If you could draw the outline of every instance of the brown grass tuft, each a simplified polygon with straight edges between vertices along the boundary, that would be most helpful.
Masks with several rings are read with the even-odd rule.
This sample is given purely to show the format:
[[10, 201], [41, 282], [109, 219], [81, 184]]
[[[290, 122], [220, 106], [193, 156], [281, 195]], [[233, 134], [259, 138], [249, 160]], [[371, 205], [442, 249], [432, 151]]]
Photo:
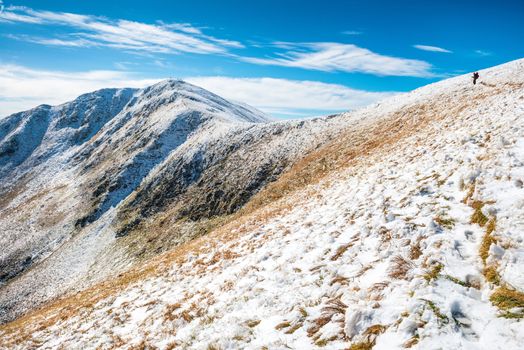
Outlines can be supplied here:
[[500, 277], [497, 271], [497, 270], [496, 266], [489, 266], [485, 268], [484, 267], [483, 274], [488, 282], [498, 285], [500, 284]]
[[451, 229], [453, 228], [455, 224], [455, 220], [451, 218], [447, 218], [439, 215], [440, 216], [435, 217], [434, 220], [439, 226], [449, 229]]
[[415, 335], [403, 344], [404, 348], [410, 348], [414, 346], [419, 342], [419, 338], [418, 335]]
[[424, 279], [428, 282], [430, 282], [435, 279], [439, 276], [441, 271], [443, 268], [443, 264], [439, 263], [437, 263], [428, 271], [423, 275]]
[[330, 283], [329, 285], [332, 286], [337, 283], [341, 284], [342, 285], [347, 285], [349, 281], [349, 279], [345, 277], [341, 276], [336, 276]]
[[348, 249], [354, 245], [353, 241], [352, 243], [351, 241], [350, 243], [344, 244], [338, 247], [336, 252], [335, 253], [331, 258], [332, 261], [335, 261], [339, 259]]
[[462, 201], [462, 203], [467, 204], [473, 197], [475, 191], [476, 185], [476, 183], [474, 182], [470, 185], [469, 186], [468, 193], [467, 193], [465, 198]]
[[489, 250], [492, 244], [496, 244], [497, 241], [492, 235], [496, 228], [496, 218], [491, 218], [486, 227], [486, 232], [482, 240], [479, 250], [479, 254], [485, 267], [483, 273], [487, 281], [496, 284], [500, 284], [500, 278], [498, 274], [496, 266], [486, 266], [486, 261], [489, 256]]
[[483, 214], [482, 209], [485, 203], [481, 201], [477, 200], [471, 204], [471, 206], [474, 210], [474, 212], [471, 217], [470, 219], [470, 223], [473, 224], [480, 224], [478, 225], [483, 226], [488, 222], [488, 218]]
[[496, 306], [501, 309], [507, 310], [514, 308], [524, 308], [524, 293], [519, 292], [515, 290], [511, 290], [506, 287], [499, 287], [490, 297], [490, 301]]
[[342, 302], [339, 298], [335, 298], [328, 301], [326, 306], [322, 308], [320, 317], [313, 321], [314, 324], [307, 331], [309, 337], [313, 337], [322, 327], [331, 321], [334, 315], [339, 314], [345, 314], [346, 308], [347, 310], [347, 305]]
[[369, 327], [364, 331], [363, 336], [365, 337], [365, 341], [373, 346], [375, 345], [376, 339], [380, 334], [384, 333], [387, 328], [386, 326], [380, 324], [376, 324]]
[[401, 279], [407, 279], [409, 272], [414, 266], [411, 262], [399, 255], [397, 255], [392, 259], [392, 263], [388, 271], [388, 276], [392, 278]]
[[410, 250], [410, 259], [412, 260], [416, 260], [422, 255], [421, 244], [420, 246], [420, 241], [417, 241], [415, 244], [411, 245]]
[[479, 253], [480, 257], [485, 265], [486, 261], [489, 256], [489, 251], [491, 244], [497, 243], [496, 242], [496, 241], [491, 235], [486, 233], [484, 236], [480, 246]]
[[287, 328], [291, 326], [291, 323], [289, 321], [285, 321], [275, 326], [275, 329], [278, 330], [282, 330], [283, 328]]
[[257, 326], [259, 323], [260, 325], [261, 320], [248, 320], [246, 323], [246, 324], [249, 328], [253, 328]]
[[348, 350], [370, 350], [373, 348], [374, 344], [371, 342], [359, 342], [351, 345], [350, 346]]
[[303, 323], [301, 322], [299, 322], [297, 323], [289, 328], [289, 329], [284, 332], [286, 334], [292, 334], [297, 330], [303, 326]]

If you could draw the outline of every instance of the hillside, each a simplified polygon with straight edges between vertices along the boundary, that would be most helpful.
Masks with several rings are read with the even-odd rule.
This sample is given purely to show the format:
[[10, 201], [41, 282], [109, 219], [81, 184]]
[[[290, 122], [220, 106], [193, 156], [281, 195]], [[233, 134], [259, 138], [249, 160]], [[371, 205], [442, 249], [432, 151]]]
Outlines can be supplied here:
[[[237, 123], [227, 129], [211, 124], [212, 133], [194, 133], [190, 141], [173, 148], [125, 196], [111, 187], [112, 181], [125, 180], [137, 169], [118, 165], [119, 155], [133, 154], [134, 140], [107, 137], [106, 130], [98, 133], [74, 155], [74, 166], [61, 155], [58, 159], [71, 167], [60, 171], [85, 176], [76, 189], [80, 193], [100, 182], [99, 175], [108, 172], [107, 181], [77, 222], [80, 233], [68, 241], [73, 248], [46, 260], [49, 269], [29, 269], [1, 289], [0, 305], [8, 305], [19, 290], [34, 294], [33, 276], [42, 276], [42, 286], [59, 265], [74, 261], [65, 257], [86, 248], [89, 236], [110, 237], [97, 251], [82, 274], [87, 288], [0, 327], [0, 343], [3, 348], [24, 348], [225, 349], [399, 349], [519, 349], [524, 339], [524, 59], [482, 71], [479, 85], [472, 86], [469, 76], [456, 77], [394, 97], [358, 111], [304, 122], [285, 122]], [[124, 271], [126, 261], [144, 247], [149, 252], [173, 238], [178, 239], [154, 254], [144, 253], [150, 260], [99, 284], [89, 286], [108, 274], [108, 266]], [[12, 218], [28, 212], [3, 210], [2, 224], [20, 222]], [[28, 205], [25, 195], [19, 195], [3, 208]], [[115, 118], [103, 129], [126, 134]], [[105, 207], [116, 196], [118, 205], [99, 214]], [[26, 305], [25, 299], [18, 299], [13, 308]], [[32, 200], [39, 205], [46, 193]], [[62, 282], [52, 281], [53, 289]], [[41, 176], [40, 184], [50, 179]]]
[[[41, 106], [29, 111], [15, 114], [1, 121], [0, 206], [0, 229], [4, 233], [0, 238], [0, 244], [5, 247], [0, 253], [0, 320], [4, 322], [15, 318], [47, 301], [72, 290], [80, 290], [112, 275], [117, 275], [131, 267], [210, 230], [218, 223], [217, 217], [235, 212], [267, 183], [273, 181], [286, 169], [319, 145], [338, 133], [342, 123], [329, 119], [289, 122], [271, 122], [268, 117], [248, 106], [234, 104], [202, 89], [181, 81], [168, 80], [142, 90], [124, 89], [107, 89], [84, 95], [74, 101], [56, 107]], [[144, 226], [161, 222], [163, 227], [144, 230]]]

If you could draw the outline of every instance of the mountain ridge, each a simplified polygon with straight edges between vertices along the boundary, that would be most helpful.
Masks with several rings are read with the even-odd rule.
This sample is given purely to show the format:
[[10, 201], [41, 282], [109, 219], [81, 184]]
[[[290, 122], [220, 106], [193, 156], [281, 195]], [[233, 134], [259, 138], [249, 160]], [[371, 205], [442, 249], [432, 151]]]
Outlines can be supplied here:
[[[3, 181], [1, 205], [7, 214], [0, 217], [0, 227], [5, 233], [0, 242], [11, 246], [0, 255], [1, 279], [0, 300], [5, 306], [0, 312], [0, 318], [5, 319], [33, 307], [70, 289], [90, 284], [129, 266], [134, 261], [146, 259], [198, 234], [191, 226], [202, 226], [214, 216], [235, 212], [254, 194], [268, 182], [273, 180], [291, 164], [336, 132], [321, 133], [325, 126], [308, 137], [304, 129], [312, 130], [319, 121], [297, 122], [270, 122], [270, 118], [250, 107], [236, 105], [202, 89], [178, 80], [167, 80], [144, 89], [106, 89], [83, 95], [74, 101], [57, 106], [43, 108], [50, 122], [40, 129], [42, 144], [31, 146], [29, 154], [22, 154], [20, 164], [7, 164], [1, 169], [12, 181]], [[127, 247], [116, 240], [133, 232], [137, 225], [163, 209], [171, 202], [182, 203], [182, 196], [189, 210], [180, 207], [180, 213], [174, 216], [180, 223], [180, 231], [174, 235], [160, 234], [155, 240]], [[128, 197], [149, 198], [147, 183], [157, 184], [160, 180], [161, 185], [155, 188], [156, 197], [135, 203], [132, 210], [141, 210], [137, 218], [127, 223], [128, 216], [116, 215]], [[13, 119], [34, 118], [32, 112], [42, 110], [38, 108], [3, 119], [2, 126], [9, 125], [12, 129], [0, 142], [6, 145], [18, 136], [21, 142], [25, 124], [11, 125]], [[33, 302], [29, 303], [17, 296], [26, 292], [33, 296]], [[233, 158], [239, 156], [250, 161], [238, 164]], [[208, 204], [209, 190], [214, 194], [213, 205]], [[242, 180], [230, 181], [242, 172]], [[41, 213], [27, 221], [31, 212]], [[101, 273], [90, 273], [92, 269], [102, 268]], [[275, 142], [281, 147], [270, 147]]]

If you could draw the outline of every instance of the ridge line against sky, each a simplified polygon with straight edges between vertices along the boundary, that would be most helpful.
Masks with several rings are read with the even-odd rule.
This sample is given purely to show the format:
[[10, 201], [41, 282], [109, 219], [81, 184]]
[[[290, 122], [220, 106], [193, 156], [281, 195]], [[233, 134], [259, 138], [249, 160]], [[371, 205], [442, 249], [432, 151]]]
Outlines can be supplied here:
[[[442, 78], [467, 72], [471, 64], [451, 65], [446, 61], [469, 60], [473, 61], [484, 60], [484, 66], [493, 65], [518, 56], [498, 53], [494, 54], [491, 47], [452, 48], [441, 40], [420, 40], [420, 35], [391, 49], [373, 49], [366, 45], [366, 40], [376, 46], [371, 30], [358, 25], [318, 38], [279, 41], [250, 35], [228, 34], [227, 27], [216, 30], [214, 26], [196, 25], [184, 18], [168, 18], [162, 13], [153, 13], [153, 17], [140, 20], [116, 16], [111, 12], [95, 15], [82, 11], [74, 12], [69, 9], [41, 9], [28, 2], [9, 5], [5, 6], [0, 14], [0, 44], [5, 49], [0, 49], [0, 116], [32, 107], [41, 103], [55, 104], [67, 101], [84, 92], [97, 88], [130, 86], [139, 87], [175, 75], [233, 100], [245, 102], [277, 116], [315, 115], [332, 113], [358, 108], [399, 91], [406, 91]], [[53, 64], [53, 59], [60, 55], [63, 64]], [[344, 6], [350, 3], [333, 1], [330, 5], [336, 4]], [[45, 57], [44, 64], [37, 59], [30, 59], [31, 54], [34, 58]], [[89, 57], [96, 57], [95, 61], [89, 63]], [[446, 45], [433, 45], [438, 42]], [[194, 10], [186, 7], [187, 12]]]

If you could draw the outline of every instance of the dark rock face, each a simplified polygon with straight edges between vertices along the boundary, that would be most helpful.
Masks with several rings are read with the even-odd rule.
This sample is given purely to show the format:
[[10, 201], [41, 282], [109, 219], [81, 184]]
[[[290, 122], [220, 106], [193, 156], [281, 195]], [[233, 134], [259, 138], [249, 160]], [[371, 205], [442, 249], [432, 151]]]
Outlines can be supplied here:
[[136, 189], [141, 182], [150, 172], [153, 168], [166, 159], [169, 153], [178, 147], [186, 141], [190, 134], [194, 132], [205, 122], [207, 117], [198, 112], [189, 112], [178, 117], [164, 130], [158, 134], [149, 134], [141, 137], [136, 141], [143, 144], [132, 157], [129, 161], [116, 167], [111, 168], [107, 170], [101, 179], [95, 179], [88, 187], [96, 187], [91, 196], [95, 208], [83, 218], [79, 219], [78, 226], [83, 227], [87, 224], [95, 221], [110, 208], [115, 206]]
[[[252, 196], [269, 183], [277, 179], [288, 167], [329, 138], [330, 133], [326, 131], [324, 139], [310, 139], [306, 136], [319, 121], [276, 123], [245, 127], [236, 129], [219, 138], [211, 140], [189, 156], [172, 157], [158, 172], [156, 176], [142, 183], [133, 196], [128, 199], [120, 208], [116, 223], [118, 237], [125, 236], [141, 222], [177, 203], [178, 210], [170, 213], [173, 220], [186, 219], [197, 221], [235, 212], [248, 202]], [[119, 226], [118, 221], [127, 223]]]

